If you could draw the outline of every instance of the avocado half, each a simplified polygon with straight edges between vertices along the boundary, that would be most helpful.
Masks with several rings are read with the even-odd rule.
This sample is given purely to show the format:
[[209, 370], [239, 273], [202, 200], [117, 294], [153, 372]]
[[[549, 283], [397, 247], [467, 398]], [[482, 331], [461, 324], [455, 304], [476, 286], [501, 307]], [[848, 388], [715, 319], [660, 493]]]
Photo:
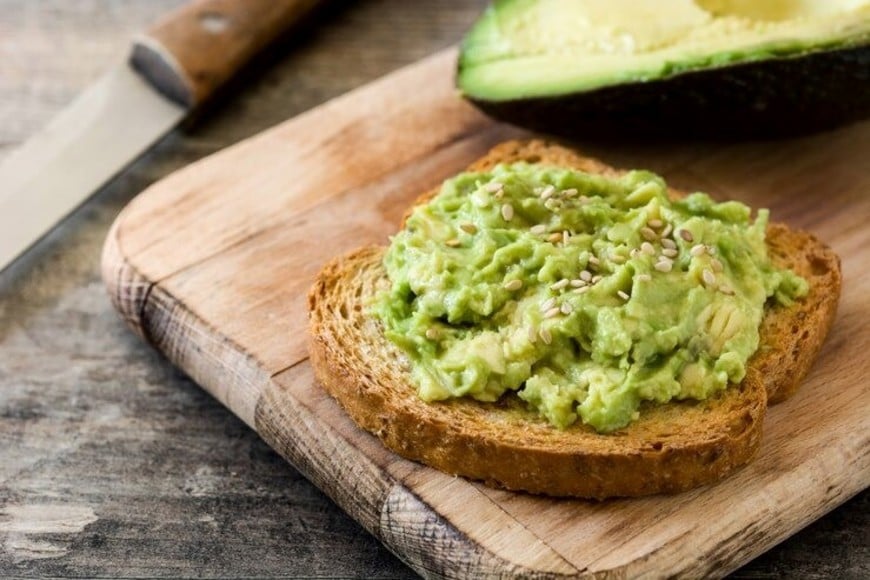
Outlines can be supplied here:
[[521, 126], [565, 137], [663, 138], [686, 137], [716, 138], [783, 137], [828, 129], [870, 116], [870, 0], [501, 0], [493, 3], [469, 32], [462, 45], [456, 82], [462, 94], [491, 116]]

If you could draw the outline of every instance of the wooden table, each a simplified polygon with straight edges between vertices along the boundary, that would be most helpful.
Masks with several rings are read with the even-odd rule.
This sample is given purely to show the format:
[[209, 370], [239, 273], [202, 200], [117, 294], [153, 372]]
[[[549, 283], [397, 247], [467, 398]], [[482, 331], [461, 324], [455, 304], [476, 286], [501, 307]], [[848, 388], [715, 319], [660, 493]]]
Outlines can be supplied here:
[[[280, 45], [221, 102], [180, 133], [176, 132], [86, 205], [0, 277], [0, 576], [113, 577], [283, 577], [294, 576], [388, 578], [413, 577], [411, 572], [272, 451], [243, 424], [127, 331], [110, 307], [98, 276], [99, 251], [111, 219], [137, 192], [169, 172], [458, 40], [484, 2], [480, 0], [368, 0], [324, 9], [315, 24]], [[0, 0], [0, 158], [37, 130], [107, 66], [124, 55], [129, 36], [180, 0]], [[736, 573], [734, 577], [870, 577], [869, 494], [865, 492]]]

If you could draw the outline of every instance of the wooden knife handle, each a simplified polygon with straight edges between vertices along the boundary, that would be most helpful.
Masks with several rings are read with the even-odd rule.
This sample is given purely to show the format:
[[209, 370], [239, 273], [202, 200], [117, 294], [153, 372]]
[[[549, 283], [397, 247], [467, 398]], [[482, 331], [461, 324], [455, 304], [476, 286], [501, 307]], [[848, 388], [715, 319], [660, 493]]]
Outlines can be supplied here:
[[225, 83], [251, 59], [314, 7], [318, 0], [196, 0], [167, 15], [150, 30], [135, 41], [130, 62], [148, 81], [169, 98], [189, 108], [200, 105]]

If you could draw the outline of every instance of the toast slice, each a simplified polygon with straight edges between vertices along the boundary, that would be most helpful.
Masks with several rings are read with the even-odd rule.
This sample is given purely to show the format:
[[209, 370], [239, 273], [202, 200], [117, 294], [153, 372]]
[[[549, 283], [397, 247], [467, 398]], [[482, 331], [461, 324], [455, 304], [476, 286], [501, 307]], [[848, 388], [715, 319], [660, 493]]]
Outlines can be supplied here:
[[[405, 354], [384, 337], [380, 321], [365, 314], [367, 302], [390, 284], [381, 265], [385, 247], [365, 247], [325, 265], [309, 294], [310, 322], [310, 352], [316, 377], [358, 425], [378, 436], [386, 446], [400, 455], [450, 473], [483, 481], [494, 486], [556, 496], [600, 498], [676, 492], [713, 482], [749, 461], [760, 446], [763, 417], [768, 401], [779, 401], [792, 394], [812, 363], [833, 320], [840, 288], [839, 260], [833, 252], [810, 235], [774, 223], [767, 232], [771, 258], [777, 265], [790, 267], [809, 281], [809, 295], [789, 308], [774, 306], [767, 311], [761, 330], [761, 347], [751, 360], [744, 381], [705, 401], [645, 405], [638, 419], [625, 428], [605, 436], [580, 423], [560, 431], [532, 412], [512, 393], [495, 403], [483, 403], [464, 398], [429, 404], [419, 399], [410, 377], [410, 363]], [[468, 169], [483, 172], [497, 164], [524, 160], [613, 175], [619, 171], [560, 146], [537, 141], [503, 143]], [[418, 203], [426, 202], [438, 190], [422, 195]]]

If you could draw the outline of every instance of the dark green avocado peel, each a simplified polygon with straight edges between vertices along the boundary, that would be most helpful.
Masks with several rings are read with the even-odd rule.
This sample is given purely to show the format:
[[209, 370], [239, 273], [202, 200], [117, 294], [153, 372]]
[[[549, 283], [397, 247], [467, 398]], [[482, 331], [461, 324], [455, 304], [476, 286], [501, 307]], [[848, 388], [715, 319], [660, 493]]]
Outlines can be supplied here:
[[645, 138], [701, 137], [717, 139], [790, 136], [828, 129], [870, 116], [870, 0], [846, 0], [805, 2], [730, 0], [668, 0], [647, 3], [624, 0], [496, 0], [464, 39], [456, 82], [463, 95], [491, 116], [521, 126], [566, 137]]

